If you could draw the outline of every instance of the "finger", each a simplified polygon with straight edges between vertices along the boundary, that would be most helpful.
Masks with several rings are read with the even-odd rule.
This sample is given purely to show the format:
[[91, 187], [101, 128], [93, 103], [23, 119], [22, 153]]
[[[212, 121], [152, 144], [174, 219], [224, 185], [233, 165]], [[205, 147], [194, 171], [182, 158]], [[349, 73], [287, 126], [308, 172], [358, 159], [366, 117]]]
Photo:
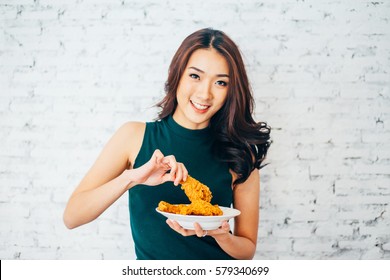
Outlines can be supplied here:
[[187, 230], [181, 227], [177, 222], [173, 220], [167, 219], [166, 222], [171, 228], [180, 234], [184, 236], [187, 236], [194, 235], [194, 231], [192, 230]]
[[195, 221], [194, 225], [195, 233], [198, 237], [203, 237], [205, 233], [205, 232], [199, 224], [200, 223], [196, 223]]
[[163, 153], [158, 149], [157, 148], [154, 152], [151, 161], [153, 158], [153, 163], [158, 166], [163, 168], [167, 170], [170, 170], [171, 168]]
[[163, 160], [163, 163], [168, 164], [171, 168], [175, 167], [173, 166], [178, 164], [177, 163], [176, 159], [174, 155], [168, 155], [170, 156], [165, 156]]
[[178, 163], [178, 166], [174, 182], [175, 187], [176, 185], [177, 187], [182, 180], [183, 176], [183, 169], [184, 165], [182, 163]]
[[153, 154], [151, 160], [154, 162], [152, 163], [158, 164], [163, 160], [164, 156], [162, 152], [158, 149], [156, 149]]
[[183, 174], [182, 181], [186, 181], [188, 176], [188, 171], [185, 166], [186, 165], [182, 164], [182, 168]]
[[166, 159], [170, 157], [168, 157], [164, 156], [160, 151], [157, 153], [157, 157], [155, 163], [161, 168], [165, 169], [167, 171], [172, 169], [172, 166], [171, 161], [170, 161]]
[[175, 230], [175, 228], [173, 224], [173, 221], [169, 219], [167, 219], [166, 222], [169, 226], [171, 228]]
[[210, 234], [222, 234], [229, 233], [230, 231], [230, 226], [228, 222], [229, 221], [224, 221], [220, 224], [222, 225], [217, 229], [210, 232]]
[[231, 231], [230, 230], [230, 226], [228, 222], [229, 221], [223, 221], [221, 227], [221, 229], [227, 232]]
[[[229, 221], [223, 221], [218, 229], [212, 230], [208, 230], [207, 233], [208, 236], [215, 236], [223, 234], [227, 234], [230, 233], [230, 226], [228, 222]], [[205, 230], [203, 234], [202, 237], [205, 233]]]
[[172, 155], [168, 156], [166, 156], [163, 161], [164, 163], [169, 165], [170, 169], [171, 181], [174, 181], [176, 177], [177, 167], [178, 169], [178, 164], [174, 156]]

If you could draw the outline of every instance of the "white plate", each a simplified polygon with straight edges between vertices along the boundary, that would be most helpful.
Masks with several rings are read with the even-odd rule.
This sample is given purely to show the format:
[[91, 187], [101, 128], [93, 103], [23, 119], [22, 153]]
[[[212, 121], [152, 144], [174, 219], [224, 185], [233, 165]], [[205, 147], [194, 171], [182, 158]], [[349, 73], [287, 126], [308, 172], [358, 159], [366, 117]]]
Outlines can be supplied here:
[[223, 207], [219, 206], [222, 211], [223, 211], [223, 215], [219, 216], [210, 216], [188, 215], [183, 215], [170, 213], [161, 211], [157, 208], [156, 209], [157, 212], [172, 220], [177, 221], [183, 228], [188, 229], [194, 229], [194, 222], [198, 222], [202, 228], [202, 229], [207, 230], [211, 230], [216, 229], [220, 227], [223, 221], [228, 220], [236, 216], [240, 215], [241, 212], [238, 210], [233, 208]]

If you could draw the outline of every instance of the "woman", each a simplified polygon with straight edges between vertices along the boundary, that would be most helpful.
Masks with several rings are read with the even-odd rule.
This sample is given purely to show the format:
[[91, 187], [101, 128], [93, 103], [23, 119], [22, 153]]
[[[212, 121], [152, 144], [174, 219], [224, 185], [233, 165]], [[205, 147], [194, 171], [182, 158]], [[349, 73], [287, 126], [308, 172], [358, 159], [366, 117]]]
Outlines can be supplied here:
[[[64, 222], [68, 228], [73, 228], [94, 220], [122, 195], [128, 191], [129, 201], [130, 221], [137, 259], [253, 259], [256, 248], [259, 214], [259, 169], [268, 149], [270, 129], [265, 123], [257, 123], [252, 119], [253, 100], [243, 62], [238, 49], [234, 42], [221, 31], [210, 29], [202, 29], [188, 36], [181, 45], [172, 60], [166, 85], [166, 97], [157, 105], [162, 109], [159, 115], [159, 120], [147, 123], [131, 122], [124, 124], [109, 141], [92, 167], [83, 179], [70, 198], [64, 214]], [[212, 203], [227, 207], [232, 206], [242, 212], [235, 220], [233, 234], [227, 221], [215, 230], [204, 231], [199, 224], [195, 224], [195, 230], [185, 230], [175, 221], [167, 220], [154, 210], [162, 199], [171, 203], [187, 203], [188, 199], [178, 185], [190, 175], [209, 187], [213, 195]]]

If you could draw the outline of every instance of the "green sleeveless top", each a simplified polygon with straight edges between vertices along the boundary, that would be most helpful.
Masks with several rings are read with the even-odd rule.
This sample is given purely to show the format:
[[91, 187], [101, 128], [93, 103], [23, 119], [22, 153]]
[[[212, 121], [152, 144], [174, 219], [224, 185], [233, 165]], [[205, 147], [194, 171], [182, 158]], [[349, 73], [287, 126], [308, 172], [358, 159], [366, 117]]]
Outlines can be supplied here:
[[[190, 203], [180, 186], [174, 186], [172, 182], [167, 182], [158, 186], [137, 185], [129, 190], [129, 202], [130, 222], [137, 259], [155, 259], [159, 260], [174, 259], [178, 260], [193, 259], [215, 259], [220, 260], [233, 258], [222, 250], [214, 239], [209, 236], [202, 238], [195, 236], [184, 237], [169, 227], [166, 223], [166, 218], [155, 211], [156, 207], [161, 200], [174, 204], [183, 203]], [[134, 164], [134, 168], [141, 166], [148, 161], [156, 149], [160, 149], [164, 155], [174, 155], [177, 161], [184, 163], [190, 175], [208, 186], [212, 192], [213, 197], [211, 203], [223, 206], [230, 207], [233, 201], [232, 188], [232, 178], [227, 164], [219, 161], [213, 157], [212, 148], [213, 137], [210, 128], [195, 130], [186, 129], [175, 122], [173, 118], [170, 116], [160, 121], [146, 123], [146, 128], [142, 145]]]

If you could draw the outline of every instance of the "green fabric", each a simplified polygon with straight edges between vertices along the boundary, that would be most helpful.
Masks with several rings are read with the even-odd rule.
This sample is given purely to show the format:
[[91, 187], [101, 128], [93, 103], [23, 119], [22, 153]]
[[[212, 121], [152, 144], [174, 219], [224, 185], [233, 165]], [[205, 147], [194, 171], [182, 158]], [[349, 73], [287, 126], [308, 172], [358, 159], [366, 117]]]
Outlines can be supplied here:
[[[129, 190], [129, 201], [130, 221], [137, 259], [203, 259], [233, 259], [223, 251], [212, 237], [208, 236], [201, 238], [194, 236], [184, 237], [173, 230], [166, 224], [166, 218], [155, 211], [159, 202], [163, 200], [173, 204], [190, 202], [179, 186], [174, 186], [171, 181], [158, 186], [137, 185]], [[232, 203], [232, 191], [231, 187], [232, 179], [227, 164], [219, 161], [212, 156], [212, 135], [209, 128], [198, 130], [190, 130], [180, 126], [170, 116], [163, 120], [146, 123], [146, 129], [141, 149], [135, 161], [134, 168], [141, 166], [148, 161], [156, 149], [160, 149], [164, 155], [174, 155], [177, 161], [184, 163], [190, 175], [208, 186], [213, 193], [212, 203], [222, 206], [230, 207]]]

